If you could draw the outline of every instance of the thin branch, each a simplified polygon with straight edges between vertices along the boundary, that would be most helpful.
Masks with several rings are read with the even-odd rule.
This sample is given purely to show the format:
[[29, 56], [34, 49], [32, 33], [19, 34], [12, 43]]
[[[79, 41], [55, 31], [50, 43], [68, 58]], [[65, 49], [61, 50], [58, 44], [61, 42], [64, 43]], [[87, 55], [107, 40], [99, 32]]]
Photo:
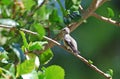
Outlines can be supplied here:
[[108, 0], [93, 0], [91, 4], [86, 11], [84, 11], [82, 15], [82, 19], [80, 19], [80, 21], [73, 24], [68, 27], [71, 29], [72, 32], [74, 30], [84, 22], [84, 20], [85, 20], [93, 14], [95, 10], [99, 7], [105, 2]]
[[12, 12], [13, 16], [11, 17], [15, 18], [16, 12], [16, 3], [15, 5], [16, 0], [14, 0], [13, 9], [12, 7]]
[[[95, 10], [105, 2], [108, 0], [93, 0], [93, 1], [89, 8], [85, 11], [84, 12], [82, 15], [84, 15], [81, 17], [83, 18], [79, 20], [79, 21], [72, 24], [68, 26], [71, 32], [74, 30], [84, 22], [84, 20], [85, 20], [90, 17]], [[49, 40], [47, 45], [46, 45], [44, 50], [43, 51], [39, 51], [39, 53], [43, 52], [48, 49], [53, 47], [55, 45], [51, 42]], [[62, 31], [57, 35], [56, 36], [54, 39], [54, 40], [58, 40], [57, 41], [61, 39], [62, 36], [63, 38], [62, 32]], [[97, 3], [97, 7], [96, 5]], [[99, 3], [99, 4], [98, 5], [98, 3]]]
[[[120, 26], [120, 22], [113, 20], [110, 18], [105, 17], [98, 14], [94, 12], [92, 15], [93, 16], [100, 20], [110, 23], [117, 26]], [[81, 12], [84, 12], [84, 10], [82, 6], [80, 4], [79, 6], [79, 10], [80, 8]]]
[[14, 26], [2, 25], [1, 23], [0, 27], [8, 29], [12, 29], [16, 27]]
[[[58, 46], [64, 49], [75, 56], [76, 57], [80, 59], [82, 61], [87, 65], [97, 72], [99, 73], [108, 79], [111, 79], [111, 77], [99, 69], [94, 65], [89, 63], [89, 61], [85, 59], [85, 58], [78, 54], [74, 53], [69, 50], [64, 46], [61, 45], [61, 44], [54, 40], [48, 37], [44, 36], [43, 38], [47, 40], [52, 42], [53, 44]], [[40, 35], [38, 33], [28, 30], [24, 29], [20, 29], [21, 31], [34, 35]], [[0, 27], [8, 29], [14, 29], [12, 27], [4, 25], [0, 25]], [[15, 27], [14, 30], [17, 30]], [[35, 53], [38, 54], [40, 53]]]
[[[78, 22], [74, 23], [71, 25], [69, 27], [71, 31], [75, 30], [80, 24], [82, 24], [83, 21], [93, 14], [96, 9], [105, 2], [108, 0], [93, 0], [93, 1], [89, 8], [83, 13], [85, 15], [83, 15], [81, 20]], [[106, 79], [111, 79], [111, 77], [110, 77], [105, 73], [92, 64], [91, 64], [83, 57], [81, 56], [73, 53], [71, 53], [75, 55], [73, 56], [75, 56], [81, 60], [86, 64], [97, 72], [104, 76]], [[48, 42], [47, 47], [46, 45], [44, 52], [46, 50], [49, 48], [51, 48], [55, 45], [57, 44], [58, 45], [62, 47], [62, 46], [56, 43], [57, 42], [53, 42], [56, 40], [60, 40], [61, 38], [62, 36], [63, 38], [62, 34], [62, 30], [57, 36], [57, 37], [53, 39], [55, 40], [51, 42], [52, 41], [46, 38], [44, 38], [48, 40]], [[37, 52], [40, 54], [42, 52], [44, 51], [42, 51]], [[24, 32], [29, 32], [25, 30], [24, 30]], [[70, 51], [63, 47], [65, 49], [70, 52]], [[22, 28], [21, 30], [23, 31]], [[32, 32], [31, 33], [32, 35]]]
[[[45, 36], [44, 35], [44, 39], [45, 39], [52, 42], [53, 43], [58, 46], [64, 49], [75, 56], [76, 57], [78, 58], [90, 67], [94, 70], [102, 75], [108, 79], [110, 79], [112, 78], [98, 68], [94, 65], [89, 63], [89, 61], [85, 59], [85, 58], [80, 55], [74, 53], [69, 50], [64, 46], [61, 45], [61, 44], [54, 40]], [[34, 32], [27, 30], [23, 29], [25, 30], [22, 29], [22, 31], [32, 34], [37, 35], [39, 35], [35, 32]]]
[[97, 72], [102, 75], [107, 79], [112, 79], [110, 76], [102, 71], [94, 65], [92, 64], [90, 64], [90, 62], [80, 55], [78, 55], [74, 54], [74, 56], [78, 58], [82, 61], [87, 65]]
[[112, 18], [107, 18], [103, 16], [99, 15], [95, 13], [93, 13], [92, 16], [96, 17], [96, 18], [101, 20], [112, 24], [118, 26], [120, 26], [120, 22], [118, 22], [114, 20], [110, 19]]
[[[36, 32], [35, 32], [25, 29], [20, 28], [19, 30], [20, 30], [26, 33], [34, 35], [40, 35]], [[63, 48], [61, 45], [61, 44], [54, 40], [48, 37], [44, 36], [43, 37], [43, 38], [54, 43], [55, 44]], [[12, 30], [11, 29], [17, 30], [18, 29], [12, 26], [2, 25], [0, 25], [0, 27], [8, 29]]]

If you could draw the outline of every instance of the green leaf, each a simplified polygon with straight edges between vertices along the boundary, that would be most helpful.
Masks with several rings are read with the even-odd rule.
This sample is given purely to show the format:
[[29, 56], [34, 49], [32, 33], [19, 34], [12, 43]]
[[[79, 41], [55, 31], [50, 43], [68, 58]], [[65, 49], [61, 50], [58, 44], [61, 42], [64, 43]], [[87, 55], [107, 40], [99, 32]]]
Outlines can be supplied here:
[[[3, 47], [0, 47], [0, 58], [1, 62], [5, 63], [3, 62], [6, 61], [8, 58], [7, 54], [9, 53], [5, 51]], [[4, 59], [4, 61], [1, 60]]]
[[39, 79], [44, 79], [45, 75], [45, 74], [40, 71], [39, 70], [38, 75]]
[[68, 10], [72, 7], [73, 3], [73, 1], [71, 0], [65, 0], [65, 6], [66, 10]]
[[44, 46], [43, 45], [47, 43], [46, 41], [42, 42], [43, 41], [38, 41], [34, 42], [32, 44], [32, 42], [28, 45], [28, 49], [29, 51], [38, 50], [44, 49]]
[[[9, 53], [5, 52], [1, 53], [0, 51], [0, 59], [3, 63], [7, 61], [8, 57], [7, 53], [8, 54]], [[3, 58], [4, 61], [2, 61]]]
[[26, 10], [30, 10], [31, 8], [35, 3], [35, 2], [36, 1], [32, 0], [27, 1], [29, 0], [23, 0], [24, 5]]
[[113, 75], [113, 71], [114, 70], [110, 69], [105, 73], [109, 76], [112, 77]]
[[65, 0], [65, 6], [66, 10], [72, 9], [73, 11], [73, 9], [77, 10], [81, 1], [82, 0]]
[[9, 68], [9, 71], [12, 72], [10, 73], [14, 75], [15, 73], [15, 65], [13, 64], [11, 64]]
[[11, 76], [13, 78], [11, 79], [16, 79], [14, 74], [9, 71], [5, 69], [0, 67], [1, 74], [3, 70], [5, 72], [6, 72], [7, 77], [8, 76]]
[[17, 22], [11, 19], [0, 19], [0, 24], [7, 25], [10, 27], [14, 27], [19, 25]]
[[19, 44], [13, 43], [10, 47], [14, 52], [17, 56], [19, 60], [19, 63], [23, 62], [26, 58], [25, 59], [25, 54], [24, 53], [21, 49]]
[[92, 60], [88, 60], [89, 64], [93, 64], [93, 61]]
[[35, 69], [35, 59], [29, 59], [31, 60], [26, 60], [22, 63], [18, 65], [17, 66], [17, 76], [30, 73]]
[[55, 65], [51, 65], [53, 66], [50, 66], [46, 68], [44, 68], [43, 73], [42, 72], [39, 76], [39, 79], [64, 79], [64, 75], [65, 75], [64, 69], [59, 66]]
[[73, 4], [75, 5], [79, 5], [81, 0], [72, 0]]
[[39, 57], [37, 56], [33, 53], [28, 53], [26, 56], [27, 59], [35, 59], [35, 63], [34, 61], [35, 65], [35, 68], [38, 69], [40, 65]]
[[26, 47], [27, 49], [28, 45], [27, 40], [24, 32], [23, 31], [19, 31], [22, 37], [25, 49]]
[[110, 8], [109, 7], [107, 8], [108, 12], [108, 17], [110, 18], [114, 17], [114, 11]]
[[40, 39], [42, 39], [45, 34], [45, 30], [43, 26], [40, 24], [35, 24], [34, 27], [39, 35]]
[[48, 20], [49, 16], [50, 12], [51, 14], [52, 8], [48, 7], [45, 5], [44, 5], [37, 11], [37, 15], [41, 18], [38, 18], [43, 21], [44, 20]]
[[58, 14], [57, 9], [54, 9], [51, 14], [50, 13], [49, 20], [52, 22], [60, 22], [60, 18]]
[[22, 76], [23, 79], [39, 79], [38, 76], [38, 75], [36, 71], [32, 71], [31, 73], [23, 75]]
[[40, 55], [39, 57], [40, 59], [40, 63], [43, 64], [47, 64], [53, 57], [53, 52], [49, 49], [47, 50]]
[[13, 2], [10, 0], [1, 0], [2, 3], [6, 5], [8, 5]]

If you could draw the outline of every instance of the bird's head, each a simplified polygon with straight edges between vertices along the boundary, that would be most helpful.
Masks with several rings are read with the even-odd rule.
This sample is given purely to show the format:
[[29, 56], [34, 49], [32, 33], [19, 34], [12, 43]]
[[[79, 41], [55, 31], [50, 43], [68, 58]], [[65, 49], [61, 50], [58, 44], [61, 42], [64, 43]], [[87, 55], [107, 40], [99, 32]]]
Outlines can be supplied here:
[[65, 34], [69, 34], [70, 33], [70, 29], [67, 27], [66, 26], [63, 30], [64, 35]]

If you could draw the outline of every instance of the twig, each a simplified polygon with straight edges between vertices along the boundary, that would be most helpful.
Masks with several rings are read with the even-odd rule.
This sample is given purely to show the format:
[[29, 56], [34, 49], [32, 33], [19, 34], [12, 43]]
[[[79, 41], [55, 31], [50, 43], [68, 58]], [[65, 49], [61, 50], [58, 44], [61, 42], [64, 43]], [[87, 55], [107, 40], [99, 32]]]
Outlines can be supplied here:
[[[64, 49], [75, 56], [76, 57], [78, 58], [90, 67], [94, 70], [102, 75], [108, 79], [110, 79], [112, 78], [105, 73], [99, 69], [94, 65], [89, 63], [88, 60], [87, 60], [83, 57], [80, 55], [74, 53], [67, 49], [66, 48], [66, 47], [61, 45], [61, 44], [54, 40], [45, 36], [44, 35], [44, 39], [45, 39], [49, 41], [50, 41], [56, 45]], [[38, 33], [27, 30], [23, 29], [25, 30], [21, 30], [23, 31], [31, 34], [38, 35], [36, 34]]]
[[[76, 54], [67, 49], [66, 47], [61, 45], [61, 44], [54, 40], [48, 37], [44, 36], [43, 38], [47, 40], [52, 42], [53, 44], [58, 46], [64, 49], [75, 56], [76, 57], [78, 58], [90, 67], [94, 70], [102, 75], [108, 79], [110, 79], [112, 78], [105, 73], [99, 69], [94, 65], [89, 63], [88, 60], [85, 59], [85, 58], [78, 54]], [[36, 35], [40, 35], [38, 33], [30, 31], [30, 30], [23, 29], [19, 29], [22, 31], [30, 34]], [[0, 27], [8, 29], [13, 29], [12, 27], [4, 25], [0, 25]], [[16, 29], [14, 27], [15, 31]], [[38, 54], [37, 52], [36, 54]]]
[[82, 61], [87, 65], [97, 72], [102, 75], [107, 79], [112, 79], [110, 76], [102, 71], [94, 65], [92, 64], [90, 64], [90, 62], [80, 55], [78, 55], [74, 54], [74, 56], [78, 58]]
[[[85, 10], [82, 17], [82, 19], [77, 22], [74, 23], [68, 26], [71, 32], [76, 29], [78, 26], [80, 26], [80, 24], [82, 24], [84, 22], [84, 20], [86, 20], [88, 17], [91, 16], [94, 11], [101, 5], [108, 0], [93, 0], [92, 4], [91, 5], [86, 11]], [[48, 44], [45, 46], [45, 49], [43, 51], [39, 51], [39, 53], [44, 52], [46, 50], [53, 47], [55, 45], [51, 42], [48, 41]], [[62, 36], [63, 38], [62, 31], [58, 35], [56, 35], [56, 37], [54, 38], [54, 40], [60, 40]], [[100, 3], [98, 4], [98, 3]], [[97, 4], [97, 6], [96, 5]], [[99, 6], [98, 5], [99, 5]]]
[[[105, 17], [97, 14], [95, 12], [91, 15], [93, 16], [100, 20], [113, 24], [113, 25], [120, 26], [120, 22], [113, 20], [110, 18]], [[79, 4], [79, 8], [83, 14], [84, 10], [83, 7], [80, 5]]]
[[105, 2], [108, 0], [93, 0], [90, 6], [90, 8], [89, 6], [87, 10], [83, 12], [82, 17], [82, 19], [80, 21], [73, 24], [68, 27], [72, 30], [71, 31], [75, 30], [79, 25], [80, 27], [80, 23], [81, 25], [84, 21], [85, 20], [93, 14], [95, 10], [99, 7]]
[[96, 17], [96, 18], [101, 20], [112, 24], [118, 26], [120, 26], [120, 22], [118, 22], [114, 20], [110, 19], [112, 18], [107, 18], [103, 16], [99, 15], [95, 13], [93, 13], [92, 16]]
[[[34, 35], [40, 35], [36, 32], [35, 32], [25, 29], [20, 28], [19, 30], [24, 31], [22, 32], [28, 33]], [[44, 36], [43, 37], [43, 38], [54, 43], [55, 44], [61, 47], [61, 44], [54, 40], [48, 37]], [[13, 26], [1, 25], [0, 26], [0, 27], [8, 29], [12, 30], [11, 29], [17, 30], [18, 29]]]
[[[90, 6], [83, 14], [84, 14], [82, 18], [80, 21], [73, 24], [68, 27], [70, 28], [71, 31], [75, 30], [81, 23], [90, 16], [91, 16], [93, 13], [99, 6], [102, 5], [104, 2], [106, 2], [107, 0], [93, 0], [92, 4]], [[83, 57], [82, 56], [73, 53], [72, 54], [74, 54], [74, 56], [75, 56], [84, 62], [86, 64], [97, 72], [104, 76], [106, 79], [111, 79], [112, 78], [107, 75], [107, 74], [106, 74], [95, 66], [93, 64], [91, 64]], [[49, 40], [48, 44], [45, 49], [44, 51], [47, 50], [49, 48], [53, 47], [56, 44], [62, 47], [62, 46], [56, 43], [55, 41], [53, 41], [51, 42], [51, 40], [49, 40], [48, 38], [45, 38], [46, 39]], [[62, 31], [57, 36], [54, 40], [60, 40], [62, 36]], [[70, 52], [70, 51], [63, 47], [65, 49]], [[28, 31], [24, 30], [24, 33], [25, 31], [28, 32]], [[39, 53], [41, 53], [41, 51]], [[31, 33], [32, 34], [32, 32]], [[44, 52], [42, 51], [42, 52]], [[30, 31], [29, 32], [30, 32]], [[36, 33], [35, 33], [36, 34]]]
[[16, 0], [14, 0], [13, 9], [12, 7], [12, 12], [13, 16], [11, 17], [15, 18], [16, 10], [16, 3], [15, 5]]
[[[62, 48], [66, 48], [65, 47], [61, 45], [61, 44], [54, 40], [48, 37], [44, 36], [43, 35], [44, 40], [45, 38], [46, 40], [51, 42], [55, 44], [53, 45], [56, 45]], [[35, 32], [25, 29], [20, 28], [19, 30], [20, 30], [26, 33], [34, 35], [40, 35], [36, 32]], [[12, 30], [11, 29], [17, 30], [18, 29], [13, 26], [1, 25], [0, 26], [0, 27], [8, 29]]]

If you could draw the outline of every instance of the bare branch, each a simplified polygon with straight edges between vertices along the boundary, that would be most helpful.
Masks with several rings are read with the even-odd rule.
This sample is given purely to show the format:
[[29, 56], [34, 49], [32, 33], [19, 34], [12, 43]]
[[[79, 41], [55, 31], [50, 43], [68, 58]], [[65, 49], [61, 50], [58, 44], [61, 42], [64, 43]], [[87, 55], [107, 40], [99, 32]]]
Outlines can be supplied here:
[[[111, 77], [99, 69], [94, 65], [89, 63], [89, 61], [85, 59], [85, 58], [80, 55], [73, 52], [72, 52], [66, 48], [66, 47], [61, 45], [61, 44], [54, 40], [48, 37], [44, 36], [45, 37], [42, 37], [50, 42], [54, 43], [53, 44], [58, 46], [64, 49], [75, 56], [76, 57], [80, 59], [82, 61], [87, 65], [97, 72], [104, 76], [105, 77], [107, 78], [105, 79], [113, 79]], [[30, 31], [30, 30], [23, 29], [19, 29], [22, 31], [30, 34], [36, 35], [40, 35], [38, 33]], [[8, 29], [12, 29], [12, 27], [3, 25], [0, 25], [0, 27]], [[37, 52], [38, 53], [34, 52], [37, 54], [41, 54]], [[14, 30], [17, 30], [15, 27]]]
[[[85, 20], [92, 15], [93, 12], [101, 5], [108, 0], [93, 0], [92, 4], [90, 6], [82, 15], [83, 15], [81, 20], [79, 20], [79, 21], [72, 24], [68, 26], [70, 30], [71, 31], [75, 30], [79, 25], [80, 27], [80, 23], [81, 25], [84, 21]], [[48, 41], [48, 43], [45, 47], [44, 52], [46, 50], [49, 48], [51, 48], [55, 45], [53, 43]], [[61, 38], [62, 36], [63, 38], [62, 33], [61, 31], [54, 39], [55, 40], [60, 40]], [[42, 51], [39, 51], [40, 53], [44, 51]], [[97, 8], [96, 6], [97, 3]]]
[[[54, 40], [48, 37], [44, 36], [43, 35], [44, 40], [45, 38], [46, 40], [51, 42], [58, 46], [62, 47], [63, 48], [63, 46], [61, 46], [61, 44]], [[40, 35], [36, 32], [30, 31], [31, 30], [24, 29], [20, 28], [22, 29], [18, 29], [20, 30], [26, 33], [28, 33], [34, 35]], [[8, 29], [12, 30], [11, 29], [17, 30], [17, 28], [13, 27], [14, 26], [1, 25], [0, 26], [0, 27]]]
[[[98, 14], [94, 12], [92, 15], [93, 16], [100, 20], [102, 20], [102, 21], [110, 23], [117, 26], [120, 26], [120, 22], [113, 20], [110, 18], [105, 17]], [[81, 12], [84, 12], [84, 10], [82, 6], [80, 4], [79, 6], [79, 10], [80, 8]]]
[[8, 29], [10, 29], [14, 28], [14, 26], [2, 25], [1, 23], [0, 27]]
[[68, 27], [72, 30], [71, 31], [75, 30], [79, 25], [80, 27], [80, 24], [82, 24], [84, 20], [85, 20], [93, 14], [95, 10], [99, 7], [105, 2], [108, 0], [93, 0], [90, 6], [91, 7], [87, 7], [89, 8], [85, 11], [84, 11], [82, 15], [82, 19], [80, 21], [73, 24]]
[[102, 75], [107, 79], [112, 79], [110, 76], [102, 71], [94, 65], [89, 63], [89, 61], [85, 59], [85, 58], [80, 55], [78, 55], [74, 54], [74, 56], [78, 58], [82, 61], [87, 65], [97, 72]]
[[[50, 39], [46, 37], [44, 37], [47, 41], [48, 39], [48, 43], [45, 47], [45, 50], [44, 51], [48, 49], [49, 48], [51, 48], [55, 45], [61, 46], [63, 48], [73, 54], [75, 55], [73, 56], [75, 56], [81, 60], [86, 64], [97, 72], [104, 76], [106, 79], [113, 79], [110, 77], [105, 73], [92, 64], [91, 64], [83, 57], [79, 55], [75, 54], [68, 50], [63, 46], [61, 45], [57, 42], [55, 40], [60, 40], [61, 38], [62, 36], [63, 38], [62, 32], [62, 30], [56, 37], [55, 39], [54, 37], [54, 40]], [[77, 22], [74, 23], [68, 26], [72, 32], [74, 30], [81, 24], [83, 24], [81, 23], [89, 17], [92, 16], [92, 15], [96, 9], [100, 6], [105, 2], [108, 0], [93, 0], [93, 1], [90, 6], [83, 14], [82, 19]], [[30, 32], [32, 34], [38, 35], [37, 34], [24, 29], [25, 30], [20, 29], [23, 31], [29, 33]], [[44, 52], [42, 51], [37, 52], [40, 54]]]
[[99, 15], [95, 13], [93, 13], [92, 16], [96, 17], [96, 18], [101, 20], [112, 24], [118, 26], [120, 26], [120, 22], [118, 22], [114, 20], [110, 19], [112, 18], [107, 18], [103, 16]]

